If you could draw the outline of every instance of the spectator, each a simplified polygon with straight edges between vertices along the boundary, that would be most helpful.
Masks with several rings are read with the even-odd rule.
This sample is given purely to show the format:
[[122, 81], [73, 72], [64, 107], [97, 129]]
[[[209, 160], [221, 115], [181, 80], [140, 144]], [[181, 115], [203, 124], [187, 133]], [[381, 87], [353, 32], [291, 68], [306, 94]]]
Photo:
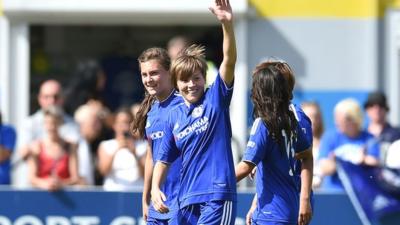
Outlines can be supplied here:
[[400, 171], [400, 139], [391, 144], [387, 150], [385, 165], [387, 167], [391, 169], [399, 169]]
[[111, 115], [107, 109], [103, 107], [102, 103], [96, 100], [91, 100], [84, 105], [79, 106], [74, 115], [75, 120], [79, 125], [80, 131], [82, 138], [79, 144], [79, 148], [85, 148], [87, 149], [81, 152], [88, 154], [79, 154], [80, 161], [87, 164], [80, 165], [80, 173], [82, 177], [84, 173], [86, 176], [89, 184], [103, 185], [103, 177], [100, 173], [97, 168], [93, 166], [97, 164], [98, 160], [97, 156], [97, 152], [100, 142], [112, 138], [113, 134], [112, 130], [108, 128], [105, 124], [105, 120]]
[[43, 110], [44, 118], [43, 117], [45, 134], [47, 135], [39, 139], [29, 146], [29, 153], [28, 160], [30, 181], [33, 186], [50, 191], [55, 191], [69, 185], [81, 184], [84, 182], [80, 178], [78, 172], [77, 145], [62, 138], [59, 133], [58, 129], [62, 123], [63, 117], [63, 112], [58, 106], [50, 106]]
[[373, 92], [368, 95], [368, 99], [364, 104], [364, 108], [366, 112], [369, 119], [368, 131], [376, 137], [380, 145], [380, 158], [382, 163], [385, 164], [388, 159], [386, 152], [388, 149], [390, 144], [396, 140], [400, 138], [400, 130], [391, 126], [386, 117], [389, 111], [389, 107], [387, 103], [386, 96], [381, 92]]
[[317, 160], [319, 152], [320, 143], [321, 137], [324, 131], [324, 128], [323, 119], [319, 104], [316, 102], [304, 102], [300, 105], [306, 115], [310, 118], [312, 126], [313, 139], [312, 144], [313, 142], [312, 148], [314, 160], [314, 165], [313, 188], [318, 188], [320, 185], [322, 180], [321, 179], [321, 174]]
[[[168, 41], [167, 46], [167, 50], [171, 60], [175, 60], [178, 56], [180, 52], [189, 47], [192, 43], [192, 42], [188, 37], [179, 35], [174, 37], [173, 37]], [[211, 85], [215, 80], [216, 77], [218, 73], [218, 69], [214, 62], [212, 61], [207, 59], [206, 85], [208, 86]]]
[[[26, 160], [30, 153], [29, 151], [31, 145], [34, 141], [45, 137], [44, 116], [44, 110], [52, 106], [62, 107], [63, 103], [63, 94], [61, 84], [55, 80], [45, 80], [40, 87], [38, 97], [38, 101], [40, 109], [30, 116], [24, 124], [24, 127], [19, 131], [18, 146], [18, 157]], [[59, 127], [59, 133], [62, 138], [71, 142], [78, 143], [80, 136], [79, 129], [72, 117], [63, 112], [63, 116], [62, 123]], [[20, 162], [14, 172], [14, 184], [20, 187], [29, 186], [26, 168], [26, 164]]]
[[379, 147], [374, 139], [373, 135], [362, 129], [363, 116], [361, 108], [355, 99], [348, 98], [341, 101], [335, 106], [334, 115], [336, 129], [325, 133], [322, 137], [320, 144], [319, 161], [321, 172], [324, 177], [322, 187], [326, 189], [339, 190], [343, 190], [343, 186], [337, 175], [335, 157], [339, 157], [344, 160], [357, 164], [378, 165]]
[[86, 103], [91, 100], [95, 100], [100, 102], [104, 105], [104, 100], [103, 98], [106, 81], [106, 76], [104, 72], [100, 66], [95, 60], [91, 60], [80, 62], [73, 77], [70, 81], [65, 91], [65, 100], [64, 107], [67, 113], [73, 114], [78, 107]]
[[185, 49], [191, 45], [191, 41], [185, 36], [177, 36], [173, 37], [168, 41], [167, 46], [168, 55], [170, 56], [171, 60], [175, 60], [177, 58], [181, 51]]
[[14, 128], [10, 126], [6, 125], [2, 123], [1, 112], [0, 114], [0, 185], [9, 185], [10, 183], [10, 168], [11, 170], [10, 159], [12, 154], [14, 150], [16, 139], [16, 133]]
[[[35, 140], [43, 137], [45, 133], [44, 125], [44, 115], [43, 111], [51, 106], [56, 106], [63, 107], [63, 94], [61, 85], [58, 81], [54, 80], [46, 80], [41, 84], [38, 96], [38, 101], [40, 109], [31, 116], [26, 123], [26, 127], [21, 131], [21, 135], [20, 142], [25, 145], [30, 143]], [[60, 127], [60, 135], [64, 138], [76, 142], [80, 136], [78, 127], [73, 118], [63, 112], [63, 123]]]
[[139, 139], [137, 135], [131, 136], [129, 132], [130, 124], [133, 118], [129, 110], [124, 108], [116, 111], [115, 122], [113, 127], [115, 134], [115, 138], [113, 139], [104, 141], [100, 143], [98, 151], [98, 168], [101, 174], [105, 177], [103, 187], [106, 191], [113, 191], [132, 190], [133, 187], [143, 184], [143, 176], [145, 155], [147, 144], [147, 142]]

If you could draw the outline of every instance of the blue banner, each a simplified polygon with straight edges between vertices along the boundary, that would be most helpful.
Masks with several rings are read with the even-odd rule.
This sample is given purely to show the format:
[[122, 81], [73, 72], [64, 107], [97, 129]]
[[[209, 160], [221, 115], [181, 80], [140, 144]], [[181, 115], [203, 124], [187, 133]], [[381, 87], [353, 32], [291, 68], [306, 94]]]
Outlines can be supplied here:
[[[400, 202], [397, 194], [400, 193], [400, 190], [394, 188], [397, 181], [394, 179], [400, 179], [394, 171], [387, 180], [387, 176], [390, 170], [382, 168], [358, 165], [353, 164], [349, 162], [337, 159], [338, 169], [339, 176], [347, 193], [353, 204], [363, 224], [375, 224], [379, 222], [382, 224], [390, 224], [392, 221], [395, 224], [400, 224]], [[391, 218], [389, 222], [387, 218]]]
[[[69, 190], [57, 192], [51, 192], [36, 190], [16, 190], [9, 188], [0, 188], [0, 225], [137, 225], [144, 224], [141, 217], [142, 213], [141, 208], [141, 192], [105, 192], [97, 189], [83, 190]], [[345, 193], [316, 193], [315, 198], [315, 212], [311, 225], [362, 225], [348, 198]], [[250, 192], [238, 193], [238, 201], [236, 225], [245, 225], [245, 218], [251, 203], [254, 194]]]

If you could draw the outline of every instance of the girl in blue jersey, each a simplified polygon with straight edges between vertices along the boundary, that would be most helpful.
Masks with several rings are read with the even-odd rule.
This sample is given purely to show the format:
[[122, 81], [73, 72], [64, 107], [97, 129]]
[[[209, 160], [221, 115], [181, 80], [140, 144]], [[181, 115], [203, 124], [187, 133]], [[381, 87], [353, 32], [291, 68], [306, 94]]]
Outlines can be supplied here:
[[179, 159], [172, 163], [170, 172], [167, 177], [165, 182], [161, 189], [167, 194], [166, 204], [170, 208], [170, 212], [165, 214], [156, 211], [150, 203], [150, 198], [151, 180], [153, 168], [153, 163], [154, 157], [159, 150], [161, 141], [164, 135], [163, 131], [165, 116], [171, 108], [183, 101], [174, 88], [171, 80], [171, 76], [169, 72], [171, 62], [166, 50], [161, 48], [149, 48], [142, 53], [138, 59], [140, 67], [142, 81], [147, 93], [132, 124], [132, 132], [139, 132], [140, 136], [145, 136], [149, 142], [149, 146], [146, 156], [143, 197], [142, 199], [143, 217], [147, 224], [173, 224], [178, 211], [177, 196], [179, 188], [179, 174], [181, 163]]
[[165, 129], [165, 134], [160, 152], [154, 170], [151, 195], [155, 208], [162, 213], [170, 210], [165, 203], [166, 195], [160, 189], [163, 178], [171, 163], [177, 158], [182, 158], [182, 168], [180, 174], [179, 209], [178, 224], [234, 224], [236, 212], [236, 185], [231, 144], [231, 130], [229, 110], [233, 89], [234, 68], [236, 61], [236, 49], [232, 19], [232, 11], [229, 1], [217, 0], [211, 10], [222, 24], [223, 38], [223, 59], [216, 80], [205, 90], [207, 64], [204, 55], [204, 48], [196, 45], [188, 47], [172, 64], [171, 73], [177, 87], [184, 99], [184, 103], [179, 105], [169, 114]]
[[[237, 165], [235, 173], [238, 181], [248, 175], [257, 165], [256, 178], [256, 208], [252, 215], [251, 224], [279, 224], [283, 225], [294, 224], [304, 225], [309, 223], [312, 213], [310, 201], [313, 163], [310, 138], [303, 126], [309, 127], [306, 120], [302, 123], [299, 119], [300, 111], [290, 104], [292, 93], [291, 84], [287, 77], [291, 71], [289, 66], [282, 62], [265, 62], [258, 65], [253, 74], [252, 92], [251, 97], [254, 107], [253, 114], [255, 118], [243, 160]], [[297, 160], [301, 160], [301, 172], [297, 172]]]

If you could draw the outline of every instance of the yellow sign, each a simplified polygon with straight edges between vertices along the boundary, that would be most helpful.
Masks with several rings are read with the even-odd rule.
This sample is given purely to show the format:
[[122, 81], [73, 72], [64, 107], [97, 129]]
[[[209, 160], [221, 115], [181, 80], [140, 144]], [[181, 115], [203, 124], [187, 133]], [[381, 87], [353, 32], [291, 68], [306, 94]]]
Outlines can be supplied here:
[[254, 7], [260, 16], [272, 18], [276, 17], [303, 18], [321, 17], [326, 18], [356, 18], [354, 19], [375, 18], [384, 15], [385, 9], [388, 7], [393, 7], [400, 8], [400, 0], [249, 0], [250, 4]]
[[393, 8], [395, 8], [400, 9], [400, 0], [393, 0], [391, 6]]
[[0, 17], [3, 16], [3, 4], [2, 0], [0, 0]]

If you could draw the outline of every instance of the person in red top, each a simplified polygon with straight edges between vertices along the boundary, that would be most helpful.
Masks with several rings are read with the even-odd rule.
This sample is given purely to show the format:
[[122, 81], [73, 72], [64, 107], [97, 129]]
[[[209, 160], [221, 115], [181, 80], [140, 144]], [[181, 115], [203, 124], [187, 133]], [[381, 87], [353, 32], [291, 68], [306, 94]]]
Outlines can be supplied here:
[[52, 106], [44, 110], [44, 125], [46, 133], [46, 136], [34, 142], [30, 150], [31, 154], [28, 160], [29, 170], [29, 178], [32, 186], [50, 191], [55, 191], [69, 185], [82, 184], [82, 180], [78, 174], [77, 151], [77, 146], [76, 144], [63, 139], [59, 134], [58, 129], [62, 122], [62, 112], [60, 108]]

